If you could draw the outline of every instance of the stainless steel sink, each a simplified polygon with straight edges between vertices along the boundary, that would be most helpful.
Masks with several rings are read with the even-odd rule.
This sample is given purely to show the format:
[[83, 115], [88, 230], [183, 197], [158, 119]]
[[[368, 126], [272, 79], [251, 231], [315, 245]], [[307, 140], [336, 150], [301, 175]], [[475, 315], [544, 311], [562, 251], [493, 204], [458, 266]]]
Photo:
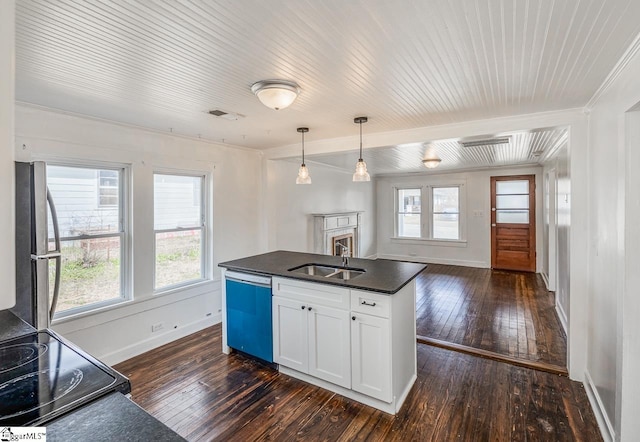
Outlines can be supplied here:
[[365, 270], [356, 268], [349, 267], [333, 266], [317, 264], [305, 264], [300, 266], [289, 269], [287, 271], [298, 273], [314, 276], [319, 276], [344, 280], [349, 280], [366, 272]]
[[326, 277], [329, 277], [344, 280], [349, 280], [364, 273], [365, 273], [365, 271], [360, 269], [356, 269], [350, 270], [342, 269], [335, 273]]

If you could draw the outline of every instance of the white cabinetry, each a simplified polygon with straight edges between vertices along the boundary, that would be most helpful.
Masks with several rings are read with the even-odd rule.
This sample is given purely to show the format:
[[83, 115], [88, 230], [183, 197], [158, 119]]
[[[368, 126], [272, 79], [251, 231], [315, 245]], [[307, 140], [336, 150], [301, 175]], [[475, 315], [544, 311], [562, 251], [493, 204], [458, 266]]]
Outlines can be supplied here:
[[416, 378], [415, 285], [413, 281], [395, 294], [388, 295], [356, 290], [330, 285], [276, 277], [272, 279], [273, 295], [274, 361], [280, 365], [280, 371], [393, 414], [399, 410]]
[[342, 306], [348, 305], [348, 290], [337, 287], [323, 286], [292, 280], [274, 278], [273, 289], [274, 362], [346, 388], [351, 387], [351, 364], [349, 311], [325, 305]]

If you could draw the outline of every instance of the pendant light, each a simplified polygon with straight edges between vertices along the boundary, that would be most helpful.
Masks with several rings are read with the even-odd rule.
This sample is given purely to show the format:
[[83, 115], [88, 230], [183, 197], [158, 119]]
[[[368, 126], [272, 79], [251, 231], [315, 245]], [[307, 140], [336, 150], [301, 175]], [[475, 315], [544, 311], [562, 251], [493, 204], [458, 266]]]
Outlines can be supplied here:
[[362, 153], [363, 149], [362, 144], [362, 124], [367, 122], [369, 118], [362, 116], [364, 117], [356, 117], [353, 122], [360, 125], [360, 152], [358, 161], [356, 165], [356, 169], [353, 175], [353, 182], [366, 182], [370, 181], [370, 176], [367, 171], [367, 167], [362, 157]]
[[297, 178], [296, 179], [296, 184], [311, 184], [312, 182], [310, 177], [309, 172], [305, 164], [304, 157], [304, 134], [309, 132], [309, 128], [305, 127], [300, 127], [296, 130], [302, 134], [302, 163], [299, 169]]

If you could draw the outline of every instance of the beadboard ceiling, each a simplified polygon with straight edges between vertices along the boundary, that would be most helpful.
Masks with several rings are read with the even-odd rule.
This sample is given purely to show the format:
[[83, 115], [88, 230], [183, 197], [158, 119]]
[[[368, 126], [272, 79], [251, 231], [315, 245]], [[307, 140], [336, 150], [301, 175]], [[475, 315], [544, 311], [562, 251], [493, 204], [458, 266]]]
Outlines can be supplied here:
[[[547, 156], [567, 142], [568, 131], [564, 128], [546, 128], [529, 131], [496, 134], [470, 139], [453, 139], [393, 146], [386, 146], [367, 149], [364, 156], [369, 170], [375, 176], [403, 173], [437, 173], [446, 171], [513, 166], [536, 165]], [[358, 152], [354, 150], [328, 154], [308, 155], [305, 162], [312, 169], [312, 165], [319, 164], [339, 169], [353, 174], [358, 156]], [[421, 160], [439, 157], [442, 161], [436, 169], [426, 169]], [[497, 141], [503, 138], [505, 142], [490, 145], [487, 140]], [[464, 142], [475, 142], [470, 146], [461, 144]]]
[[[357, 135], [354, 116], [370, 116], [364, 131], [374, 133], [585, 106], [640, 31], [640, 0], [400, 0], [288, 0], [254, 1], [174, 0], [17, 0], [16, 95], [19, 101], [121, 122], [258, 149], [294, 144], [300, 139], [295, 127], [310, 126], [315, 140]], [[264, 107], [250, 91], [251, 83], [272, 77], [297, 81], [303, 92], [291, 107], [278, 112]], [[420, 169], [424, 145], [404, 146], [404, 151], [379, 149], [368, 161], [381, 169], [389, 161]], [[440, 157], [463, 165], [473, 161], [487, 162], [480, 149], [457, 152], [457, 143], [443, 141]], [[206, 114], [213, 108], [243, 115], [233, 122]], [[525, 144], [516, 146], [524, 156], [531, 155]], [[506, 149], [494, 146], [493, 161]], [[542, 137], [543, 131], [521, 137]], [[339, 164], [342, 153], [330, 161]]]

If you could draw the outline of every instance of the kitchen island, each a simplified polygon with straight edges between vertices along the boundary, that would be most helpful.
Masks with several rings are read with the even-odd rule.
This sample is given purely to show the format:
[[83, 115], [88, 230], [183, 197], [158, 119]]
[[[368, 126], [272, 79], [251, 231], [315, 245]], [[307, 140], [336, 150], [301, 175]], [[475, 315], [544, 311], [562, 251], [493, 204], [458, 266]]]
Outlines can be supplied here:
[[[251, 275], [271, 277], [271, 314], [273, 338], [273, 362], [278, 364], [280, 372], [319, 386], [392, 414], [397, 413], [416, 380], [415, 277], [427, 266], [423, 264], [384, 260], [351, 259], [345, 264], [341, 257], [284, 251], [277, 251], [219, 264], [223, 269], [223, 353], [231, 351], [227, 339], [227, 304], [237, 304], [231, 292], [227, 293], [227, 274], [237, 278], [239, 272]], [[230, 326], [237, 329], [237, 323]]]

